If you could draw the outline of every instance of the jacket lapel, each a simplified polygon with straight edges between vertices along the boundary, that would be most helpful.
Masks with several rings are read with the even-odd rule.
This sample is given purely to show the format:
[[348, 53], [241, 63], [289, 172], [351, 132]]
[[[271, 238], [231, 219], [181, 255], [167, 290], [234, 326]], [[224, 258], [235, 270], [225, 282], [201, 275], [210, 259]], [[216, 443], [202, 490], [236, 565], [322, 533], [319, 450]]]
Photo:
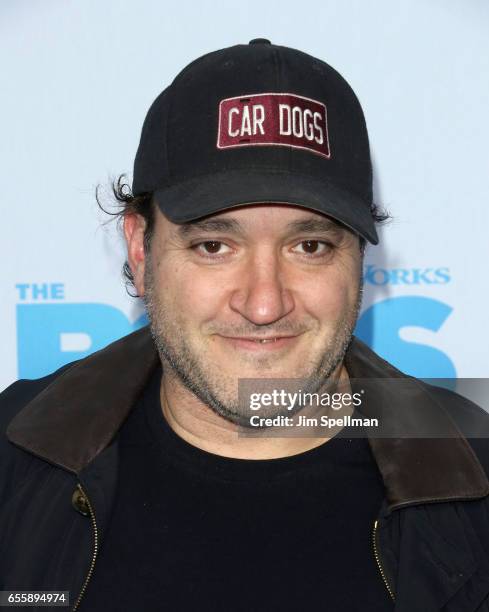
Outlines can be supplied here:
[[[482, 467], [466, 439], [427, 385], [416, 379], [408, 377], [378, 356], [366, 345], [355, 338], [345, 357], [345, 365], [355, 390], [358, 384], [367, 388], [365, 405], [361, 410], [366, 416], [379, 416], [379, 422], [386, 424], [387, 431], [399, 431], [398, 437], [369, 437], [370, 446], [384, 481], [389, 510], [420, 503], [482, 498], [489, 494], [489, 481]], [[420, 430], [419, 424], [427, 423], [427, 431], [433, 431], [439, 436], [442, 431], [444, 437], [415, 437]]]
[[16, 415], [7, 428], [7, 437], [13, 443], [50, 462], [77, 474], [92, 461], [111, 441], [132, 407], [158, 361], [158, 356], [148, 329], [144, 328], [75, 363], [58, 377]]

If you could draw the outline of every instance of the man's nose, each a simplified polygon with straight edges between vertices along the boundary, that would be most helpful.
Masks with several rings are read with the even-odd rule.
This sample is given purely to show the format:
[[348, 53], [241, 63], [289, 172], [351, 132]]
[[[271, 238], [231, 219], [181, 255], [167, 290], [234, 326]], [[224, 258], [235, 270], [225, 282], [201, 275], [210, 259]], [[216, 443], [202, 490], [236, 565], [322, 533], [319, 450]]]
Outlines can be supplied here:
[[285, 263], [280, 260], [280, 255], [270, 249], [259, 252], [250, 257], [240, 272], [236, 288], [233, 292], [230, 301], [230, 308], [239, 313], [251, 322], [257, 325], [264, 325], [272, 323], [282, 318], [291, 312], [295, 306], [292, 293], [286, 285], [286, 274]]

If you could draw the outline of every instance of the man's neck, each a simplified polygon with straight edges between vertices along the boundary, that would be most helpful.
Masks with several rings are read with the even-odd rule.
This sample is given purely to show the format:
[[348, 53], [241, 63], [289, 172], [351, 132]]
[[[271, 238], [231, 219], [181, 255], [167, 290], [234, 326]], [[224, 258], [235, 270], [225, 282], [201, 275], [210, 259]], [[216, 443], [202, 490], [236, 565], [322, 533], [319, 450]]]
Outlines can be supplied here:
[[[290, 456], [310, 450], [326, 442], [342, 428], [327, 429], [329, 437], [310, 435], [306, 432], [305, 437], [282, 436], [275, 430], [268, 438], [265, 429], [259, 437], [248, 437], [239, 432], [241, 428], [219, 415], [201, 401], [176, 378], [163, 373], [160, 389], [160, 400], [163, 413], [170, 427], [185, 441], [207, 452], [227, 457], [253, 460], [278, 458]], [[345, 366], [341, 363], [329, 379], [336, 380], [342, 385], [342, 391], [348, 391], [350, 387], [348, 375]], [[351, 414], [354, 409], [344, 409], [341, 415]]]

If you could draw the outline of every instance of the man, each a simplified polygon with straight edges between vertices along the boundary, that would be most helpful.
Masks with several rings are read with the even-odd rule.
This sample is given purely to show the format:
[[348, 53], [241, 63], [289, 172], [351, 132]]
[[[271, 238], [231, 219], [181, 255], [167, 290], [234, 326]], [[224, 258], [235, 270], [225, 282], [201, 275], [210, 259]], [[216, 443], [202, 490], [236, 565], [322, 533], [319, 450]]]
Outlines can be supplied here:
[[[146, 304], [151, 325], [46, 378], [16, 383], [2, 394], [0, 464], [0, 589], [69, 591], [72, 610], [360, 610], [410, 612], [489, 610], [489, 453], [484, 439], [467, 439], [464, 433], [487, 425], [479, 408], [456, 394], [409, 379], [352, 336], [361, 300], [364, 242], [377, 243], [368, 139], [362, 110], [348, 83], [328, 65], [303, 53], [258, 39], [204, 56], [189, 65], [155, 101], [146, 118], [135, 163], [132, 195], [120, 190], [130, 278]], [[363, 414], [379, 414], [397, 425], [402, 435], [357, 437], [348, 425], [337, 434], [281, 435], [264, 423], [256, 436], [238, 392], [239, 379], [266, 380], [302, 379], [311, 391], [342, 384], [354, 391], [358, 379], [408, 384], [408, 393], [388, 384], [370, 387]], [[425, 415], [433, 416], [444, 437], [402, 436]], [[271, 407], [265, 413], [272, 419], [284, 412]]]

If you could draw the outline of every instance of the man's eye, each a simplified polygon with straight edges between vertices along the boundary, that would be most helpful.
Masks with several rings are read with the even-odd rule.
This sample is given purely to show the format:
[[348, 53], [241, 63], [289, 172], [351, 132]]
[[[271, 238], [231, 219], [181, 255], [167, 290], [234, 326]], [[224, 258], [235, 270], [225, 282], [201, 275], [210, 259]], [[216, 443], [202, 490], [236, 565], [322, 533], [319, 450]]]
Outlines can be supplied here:
[[[205, 241], [191, 246], [192, 248], [199, 252], [203, 255], [210, 255], [217, 254], [222, 255], [230, 251], [229, 247], [222, 242], [218, 241]], [[228, 251], [224, 250], [228, 248]]]
[[306, 240], [301, 242], [295, 247], [300, 254], [309, 255], [322, 255], [328, 253], [332, 248], [330, 244], [324, 241], [316, 240]]

